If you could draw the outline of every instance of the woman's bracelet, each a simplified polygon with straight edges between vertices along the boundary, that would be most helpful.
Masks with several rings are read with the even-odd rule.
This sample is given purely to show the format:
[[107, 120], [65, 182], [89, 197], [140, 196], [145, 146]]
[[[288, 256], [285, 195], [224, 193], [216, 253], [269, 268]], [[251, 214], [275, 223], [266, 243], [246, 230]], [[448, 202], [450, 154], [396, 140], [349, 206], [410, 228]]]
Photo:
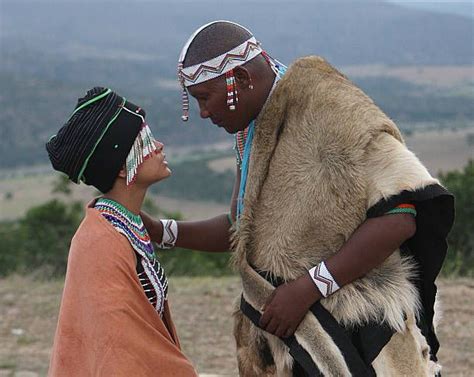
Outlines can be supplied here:
[[309, 273], [313, 281], [318, 289], [324, 297], [327, 297], [335, 292], [341, 288], [339, 286], [325, 265], [324, 261], [320, 262], [320, 263], [309, 270]]
[[178, 236], [178, 225], [176, 221], [172, 219], [159, 219], [163, 226], [163, 230], [162, 241], [158, 245], [159, 248], [164, 249], [169, 249], [174, 247], [176, 243]]

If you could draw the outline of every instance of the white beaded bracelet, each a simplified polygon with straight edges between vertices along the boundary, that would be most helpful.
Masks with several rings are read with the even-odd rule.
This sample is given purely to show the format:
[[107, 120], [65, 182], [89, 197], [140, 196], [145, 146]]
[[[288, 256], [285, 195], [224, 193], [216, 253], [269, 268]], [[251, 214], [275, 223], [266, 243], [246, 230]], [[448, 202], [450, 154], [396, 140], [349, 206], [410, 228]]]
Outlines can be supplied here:
[[158, 244], [158, 247], [162, 249], [169, 249], [174, 247], [176, 243], [178, 236], [178, 226], [176, 221], [172, 219], [159, 219], [163, 226], [163, 234], [161, 243]]
[[309, 270], [309, 273], [313, 281], [318, 289], [324, 297], [326, 297], [334, 293], [340, 288], [337, 283], [328, 270], [323, 260], [317, 265]]

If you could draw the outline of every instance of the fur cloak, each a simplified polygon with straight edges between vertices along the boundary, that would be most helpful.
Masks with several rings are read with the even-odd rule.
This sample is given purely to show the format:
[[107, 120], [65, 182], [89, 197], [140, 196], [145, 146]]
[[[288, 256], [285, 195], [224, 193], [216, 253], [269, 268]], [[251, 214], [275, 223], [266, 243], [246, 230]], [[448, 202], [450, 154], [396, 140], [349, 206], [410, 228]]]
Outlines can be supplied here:
[[[266, 375], [291, 376], [295, 357], [303, 352], [310, 367], [305, 368], [307, 375], [341, 376], [362, 375], [379, 375], [388, 376], [411, 375], [423, 376], [434, 375], [439, 367], [436, 362], [437, 342], [433, 326], [434, 305], [436, 290], [434, 282], [446, 254], [446, 236], [453, 223], [453, 198], [406, 147], [397, 126], [359, 89], [340, 73], [319, 57], [306, 57], [295, 62], [280, 81], [257, 119], [252, 147], [243, 213], [234, 233], [234, 262], [242, 277], [243, 291], [242, 304], [235, 314], [235, 332], [240, 373], [244, 376], [262, 376]], [[241, 311], [246, 305], [256, 316], [278, 281], [282, 282], [294, 280], [310, 268], [338, 251], [360, 224], [370, 217], [379, 216], [405, 201], [414, 203], [418, 213], [416, 235], [380, 265], [365, 276], [343, 287], [333, 295], [321, 300], [305, 317], [292, 339], [279, 339], [256, 327], [257, 320]], [[338, 335], [329, 330], [338, 326]], [[325, 317], [331, 325], [325, 326]]]

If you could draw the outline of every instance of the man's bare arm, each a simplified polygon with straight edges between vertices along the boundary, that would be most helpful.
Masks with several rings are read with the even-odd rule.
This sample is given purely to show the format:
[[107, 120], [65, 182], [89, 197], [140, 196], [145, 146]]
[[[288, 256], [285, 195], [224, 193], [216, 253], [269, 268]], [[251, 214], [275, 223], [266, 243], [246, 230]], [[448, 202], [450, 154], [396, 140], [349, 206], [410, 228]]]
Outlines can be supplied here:
[[[195, 250], [213, 252], [225, 252], [230, 250], [230, 232], [231, 224], [227, 214], [223, 214], [206, 220], [192, 221], [178, 221], [178, 237], [175, 246]], [[159, 243], [161, 242], [163, 234], [163, 228], [161, 222], [142, 212], [141, 215], [143, 220], [152, 240]], [[234, 223], [236, 216], [236, 207], [238, 194], [240, 183], [240, 171], [238, 167], [230, 205], [230, 215]]]
[[[387, 258], [405, 241], [413, 236], [416, 230], [416, 223], [414, 217], [409, 214], [393, 214], [366, 220], [352, 235], [339, 251], [325, 261], [327, 267], [338, 284], [342, 286], [355, 280], [381, 264]], [[286, 337], [292, 335], [313, 303], [314, 303], [323, 297], [311, 279], [310, 275], [307, 273], [292, 282], [279, 286], [268, 299], [260, 324], [265, 330], [280, 337]]]

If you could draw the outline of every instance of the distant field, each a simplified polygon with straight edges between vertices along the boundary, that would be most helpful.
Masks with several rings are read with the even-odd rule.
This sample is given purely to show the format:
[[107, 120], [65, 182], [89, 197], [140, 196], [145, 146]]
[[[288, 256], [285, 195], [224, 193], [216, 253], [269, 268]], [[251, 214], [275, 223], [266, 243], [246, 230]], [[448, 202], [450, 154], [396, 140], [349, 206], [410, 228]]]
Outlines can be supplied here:
[[350, 78], [365, 77], [391, 77], [417, 84], [432, 85], [440, 87], [448, 87], [461, 86], [474, 82], [474, 66], [402, 66], [392, 67], [380, 65], [363, 65], [361, 66], [352, 66], [342, 67], [340, 70]]
[[213, 170], [220, 173], [229, 170], [235, 171], [236, 169], [236, 158], [233, 156], [229, 157], [225, 157], [218, 159], [213, 160], [208, 163], [209, 167]]
[[[52, 184], [56, 177], [54, 173], [37, 176], [31, 176], [4, 180], [0, 180], [0, 221], [14, 219], [22, 216], [27, 210], [33, 206], [38, 205], [54, 197], [51, 191]], [[201, 202], [150, 195], [149, 196], [160, 209], [172, 212], [180, 212], [188, 220], [210, 217], [230, 211], [228, 206], [212, 202]], [[99, 195], [96, 190], [88, 186], [82, 184], [72, 186], [73, 191], [71, 199], [76, 200], [80, 200], [85, 203]], [[12, 195], [11, 199], [6, 199], [7, 192]]]
[[474, 139], [474, 128], [469, 129], [452, 131], [453, 130], [417, 132], [410, 136], [406, 136], [405, 140], [408, 146], [421, 160], [432, 174], [436, 176], [441, 171], [445, 172], [451, 170], [462, 169], [470, 159], [474, 159], [474, 144], [469, 145], [468, 138]]
[[[446, 171], [458, 169], [462, 169], [466, 164], [469, 159], [474, 159], [474, 145], [469, 145], [468, 140], [469, 134], [474, 140], [474, 128], [467, 128], [469, 129], [452, 130], [416, 132], [409, 136], [405, 136], [405, 140], [408, 146], [420, 159], [434, 176], [441, 171]], [[235, 158], [231, 157], [224, 157], [210, 162], [209, 167], [217, 172], [221, 172], [227, 170], [235, 170]]]
[[[474, 146], [468, 144], [468, 135], [474, 135], [474, 127], [469, 129], [415, 132], [410, 136], [406, 136], [406, 141], [408, 145], [435, 176], [441, 171], [446, 171], [463, 168], [469, 159], [474, 159]], [[51, 193], [51, 185], [56, 176], [53, 172], [46, 174], [4, 179], [0, 179], [0, 220], [14, 219], [23, 215], [28, 208], [41, 203], [53, 197]], [[151, 196], [155, 203], [164, 210], [181, 212], [188, 219], [196, 219], [210, 217], [228, 211], [228, 205], [205, 201], [195, 201], [170, 198], [162, 196]], [[235, 157], [231, 155], [209, 161], [209, 167], [215, 171], [220, 172], [227, 170], [235, 171]], [[96, 191], [85, 185], [73, 185], [73, 193], [72, 198], [86, 202], [97, 195]], [[177, 158], [185, 158], [183, 154], [178, 154]], [[199, 158], [197, 152], [195, 158]]]

